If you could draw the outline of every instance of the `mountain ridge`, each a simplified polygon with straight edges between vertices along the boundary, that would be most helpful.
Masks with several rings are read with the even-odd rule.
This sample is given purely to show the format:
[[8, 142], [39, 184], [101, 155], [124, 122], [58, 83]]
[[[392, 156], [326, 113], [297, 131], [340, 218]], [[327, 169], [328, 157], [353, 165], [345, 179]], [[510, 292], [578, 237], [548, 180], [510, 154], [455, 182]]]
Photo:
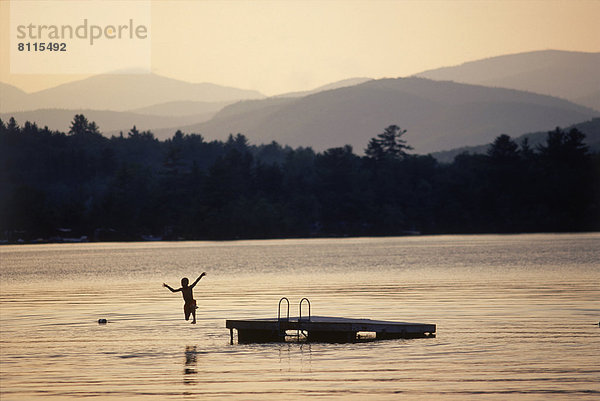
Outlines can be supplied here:
[[224, 139], [230, 134], [242, 133], [257, 143], [267, 143], [274, 140], [291, 146], [312, 146], [318, 150], [349, 144], [358, 149], [366, 147], [369, 139], [382, 131], [387, 125], [396, 124], [407, 130], [406, 138], [417, 152], [429, 152], [451, 148], [458, 141], [468, 141], [462, 145], [482, 143], [491, 140], [502, 132], [516, 134], [575, 123], [599, 115], [596, 111], [559, 98], [511, 89], [496, 88], [411, 77], [391, 79], [373, 80], [357, 85], [326, 91], [299, 98], [268, 99], [239, 102], [226, 107], [209, 121], [195, 125], [176, 127], [186, 132], [196, 132], [213, 139]]
[[373, 78], [361, 77], [356, 77], [354, 78], [349, 78], [322, 85], [311, 90], [290, 92], [285, 93], [273, 96], [273, 98], [290, 97], [303, 97], [312, 94], [328, 90], [336, 89], [344, 87], [357, 85], [368, 81], [373, 80]]
[[[154, 74], [143, 74], [121, 75], [100, 75], [59, 85], [55, 87], [31, 93], [18, 93], [11, 89], [11, 85], [3, 84], [0, 94], [0, 112], [5, 113], [50, 108], [75, 109], [86, 109], [124, 111], [141, 108], [172, 101], [226, 102], [247, 99], [265, 98], [266, 96], [258, 91], [234, 88], [210, 83], [191, 83]], [[88, 94], [87, 98], [82, 94]]]
[[457, 82], [530, 91], [541, 94], [564, 98], [576, 103], [584, 101], [583, 105], [600, 111], [600, 72], [600, 52], [583, 52], [552, 50], [538, 50], [540, 51], [527, 52], [496, 56], [467, 62], [457, 65], [438, 68], [424, 71], [413, 75], [436, 80], [448, 80]]

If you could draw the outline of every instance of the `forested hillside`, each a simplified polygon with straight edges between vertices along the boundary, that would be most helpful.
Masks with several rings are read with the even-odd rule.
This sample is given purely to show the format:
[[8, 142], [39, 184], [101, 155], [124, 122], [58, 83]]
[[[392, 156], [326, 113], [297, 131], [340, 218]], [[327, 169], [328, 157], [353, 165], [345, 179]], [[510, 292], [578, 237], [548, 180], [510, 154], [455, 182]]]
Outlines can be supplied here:
[[140, 132], [134, 127], [125, 135], [108, 138], [101, 135], [97, 126], [82, 115], [76, 115], [69, 133], [53, 132], [30, 123], [19, 124], [13, 120], [0, 122], [0, 236], [4, 242], [51, 240], [86, 237], [90, 240], [139, 240], [143, 238], [181, 239], [219, 239], [362, 235], [398, 235], [412, 233], [497, 233], [600, 230], [600, 155], [589, 153], [585, 143], [585, 135], [576, 129], [567, 132], [559, 129], [549, 132], [545, 143], [533, 148], [526, 143], [517, 143], [506, 135], [498, 136], [485, 155], [460, 154], [449, 164], [440, 164], [433, 157], [410, 154], [410, 143], [404, 143], [403, 130], [396, 126], [382, 127], [382, 133], [374, 132], [372, 141], [365, 143], [366, 156], [358, 156], [350, 146], [334, 148], [318, 153], [309, 148], [290, 148], [278, 144], [252, 145], [244, 135], [230, 136], [227, 141], [205, 141], [202, 136], [176, 132], [170, 140], [158, 141], [151, 132]]

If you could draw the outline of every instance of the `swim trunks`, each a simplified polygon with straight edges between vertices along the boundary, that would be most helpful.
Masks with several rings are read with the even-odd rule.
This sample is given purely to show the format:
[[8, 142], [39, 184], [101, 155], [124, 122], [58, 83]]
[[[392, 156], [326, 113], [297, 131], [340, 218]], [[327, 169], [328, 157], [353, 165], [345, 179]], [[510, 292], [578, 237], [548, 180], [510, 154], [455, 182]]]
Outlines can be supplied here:
[[186, 319], [187, 320], [192, 312], [196, 309], [197, 309], [197, 305], [196, 300], [191, 300], [193, 301], [187, 302], [184, 305], [184, 312]]

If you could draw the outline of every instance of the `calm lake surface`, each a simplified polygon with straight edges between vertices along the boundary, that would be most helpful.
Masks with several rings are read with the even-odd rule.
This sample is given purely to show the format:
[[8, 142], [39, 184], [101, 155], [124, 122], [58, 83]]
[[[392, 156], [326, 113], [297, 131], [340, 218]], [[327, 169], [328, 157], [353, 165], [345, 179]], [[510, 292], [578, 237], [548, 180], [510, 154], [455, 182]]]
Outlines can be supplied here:
[[[600, 234], [569, 234], [561, 235], [462, 236], [210, 242], [79, 244], [0, 246], [0, 396], [1, 400], [140, 399], [146, 400], [191, 399], [288, 400], [292, 399], [419, 400], [599, 400], [600, 392]], [[225, 319], [276, 317], [279, 298], [289, 297], [293, 316], [302, 297], [310, 298], [313, 314], [437, 324], [437, 338], [391, 340], [348, 344], [294, 343], [230, 345]], [[198, 324], [192, 325], [183, 318], [182, 299], [161, 286], [164, 281], [177, 288], [183, 275], [193, 280], [204, 270], [209, 274], [195, 287], [194, 295], [198, 302]], [[98, 325], [99, 318], [108, 319], [108, 325]]]

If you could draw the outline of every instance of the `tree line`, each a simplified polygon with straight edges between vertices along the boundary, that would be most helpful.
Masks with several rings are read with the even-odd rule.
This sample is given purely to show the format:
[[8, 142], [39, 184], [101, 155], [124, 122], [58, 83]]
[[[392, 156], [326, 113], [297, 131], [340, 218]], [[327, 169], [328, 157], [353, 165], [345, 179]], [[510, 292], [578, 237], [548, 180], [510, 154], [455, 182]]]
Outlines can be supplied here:
[[519, 144], [507, 135], [497, 137], [486, 154], [461, 154], [451, 163], [439, 163], [430, 155], [409, 154], [411, 148], [401, 137], [406, 131], [395, 125], [388, 126], [368, 143], [363, 155], [357, 155], [349, 145], [317, 152], [310, 148], [292, 148], [275, 143], [252, 145], [243, 134], [232, 135], [225, 141], [207, 141], [200, 135], [177, 132], [168, 140], [160, 141], [149, 131], [140, 131], [134, 126], [129, 132], [108, 138], [101, 134], [98, 126], [81, 115], [75, 115], [68, 133], [53, 131], [28, 122], [20, 126], [13, 118], [0, 124], [0, 241], [9, 242], [84, 236], [91, 240], [139, 240], [143, 238], [182, 239], [222, 239], [384, 235], [460, 233], [495, 233], [593, 231], [600, 229], [600, 154], [588, 152], [584, 134], [575, 129], [566, 132], [559, 128], [548, 133], [546, 144], [533, 148], [525, 141]]

